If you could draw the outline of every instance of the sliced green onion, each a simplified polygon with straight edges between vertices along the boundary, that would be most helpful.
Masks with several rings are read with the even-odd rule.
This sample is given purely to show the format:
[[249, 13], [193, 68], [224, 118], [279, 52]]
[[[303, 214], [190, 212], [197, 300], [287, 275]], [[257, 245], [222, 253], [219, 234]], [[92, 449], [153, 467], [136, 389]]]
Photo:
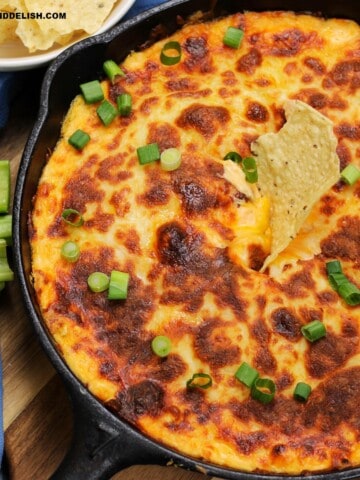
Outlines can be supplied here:
[[301, 332], [305, 338], [311, 342], [313, 342], [325, 336], [326, 336], [326, 329], [323, 323], [318, 320], [315, 320], [305, 325], [301, 328]]
[[354, 165], [352, 164], [348, 164], [342, 171], [340, 175], [341, 179], [346, 183], [349, 185], [354, 185], [360, 178], [360, 169]]
[[107, 126], [113, 121], [118, 114], [118, 112], [115, 106], [107, 100], [104, 100], [97, 109], [96, 111], [98, 116], [104, 125]]
[[251, 397], [256, 400], [260, 401], [261, 403], [266, 404], [272, 401], [275, 395], [276, 388], [275, 384], [271, 379], [265, 378], [257, 378], [252, 386], [251, 391]]
[[246, 180], [249, 183], [256, 183], [258, 180], [258, 175], [256, 162], [254, 158], [252, 157], [247, 157], [242, 160], [241, 166], [245, 174]]
[[67, 241], [62, 245], [61, 250], [61, 256], [66, 260], [69, 262], [75, 262], [79, 259], [80, 253], [80, 249], [77, 243], [76, 243], [72, 241]]
[[130, 94], [126, 93], [121, 93], [123, 94], [118, 95], [116, 100], [119, 113], [122, 116], [129, 116], [132, 110], [132, 98]]
[[157, 143], [151, 143], [153, 144], [148, 144], [144, 146], [137, 148], [137, 153], [138, 159], [140, 164], [145, 164], [153, 162], [160, 159], [160, 153], [159, 148]]
[[166, 171], [172, 171], [180, 167], [181, 163], [181, 152], [176, 148], [168, 148], [163, 151], [160, 156], [160, 164], [162, 169]]
[[240, 45], [242, 41], [244, 34], [243, 30], [239, 29], [240, 28], [233, 27], [229, 26], [231, 27], [228, 27], [223, 38], [223, 43], [228, 46], [235, 49], [239, 48]]
[[98, 80], [92, 80], [94, 81], [87, 82], [80, 85], [80, 89], [83, 95], [85, 102], [89, 104], [95, 103], [100, 101], [104, 99], [104, 95], [101, 84]]
[[0, 160], [0, 213], [6, 213], [9, 211], [10, 201], [10, 181], [11, 177], [10, 172], [10, 162], [7, 160]]
[[0, 238], [5, 239], [5, 240], [8, 246], [12, 244], [12, 217], [11, 213], [6, 215], [1, 215], [0, 218]]
[[62, 217], [64, 221], [70, 225], [75, 227], [79, 227], [83, 225], [84, 221], [82, 216], [79, 211], [71, 208], [67, 208], [69, 209], [65, 209], [62, 213]]
[[[168, 66], [176, 64], [181, 60], [181, 56], [182, 52], [180, 43], [176, 41], [168, 41], [163, 47], [161, 51], [160, 58], [160, 59], [163, 64]], [[177, 55], [173, 55], [174, 51], [176, 51]]]
[[122, 272], [114, 270], [111, 272], [110, 279], [108, 295], [108, 299], [113, 300], [122, 299], [126, 299], [128, 292], [129, 274], [125, 272]]
[[111, 60], [106, 60], [103, 65], [103, 69], [106, 75], [107, 75], [111, 82], [113, 82], [116, 76], [125, 76], [124, 72], [122, 71], [115, 61]]
[[296, 400], [303, 402], [305, 402], [308, 398], [311, 392], [311, 386], [303, 382], [298, 382], [295, 388], [293, 395]]
[[88, 285], [91, 291], [96, 292], [102, 292], [108, 289], [109, 285], [109, 278], [105, 273], [101, 272], [94, 272], [89, 275], [89, 276], [87, 280]]
[[78, 129], [69, 137], [68, 142], [71, 145], [75, 148], [81, 151], [90, 140], [90, 136], [85, 132], [80, 129]]
[[342, 273], [342, 268], [341, 264], [338, 260], [334, 260], [326, 263], [326, 270], [328, 274], [335, 273]]
[[348, 281], [348, 282], [343, 284], [338, 287], [338, 292], [340, 296], [344, 299], [347, 304], [351, 306], [355, 306], [360, 304], [360, 291], [357, 286], [352, 283]]
[[248, 387], [251, 388], [255, 381], [259, 376], [259, 373], [246, 362], [243, 362], [237, 370], [235, 374], [236, 379], [238, 380]]
[[167, 336], [160, 335], [155, 337], [154, 337], [151, 343], [151, 347], [154, 353], [160, 357], [165, 357], [169, 355], [172, 346], [171, 341]]
[[205, 373], [195, 373], [186, 383], [187, 388], [199, 388], [206, 389], [212, 386], [212, 379], [210, 375]]
[[360, 304], [360, 289], [355, 285], [343, 274], [341, 264], [338, 260], [326, 262], [326, 268], [329, 282], [333, 289], [344, 299], [347, 304], [351, 306], [355, 306]]
[[14, 274], [12, 270], [10, 268], [8, 263], [7, 256], [6, 242], [4, 239], [0, 239], [0, 281], [1, 283], [9, 281], [12, 281], [14, 278]]
[[240, 164], [242, 160], [242, 158], [239, 153], [238, 153], [234, 151], [230, 151], [225, 155], [224, 160], [230, 160], [238, 164]]
[[344, 284], [349, 283], [349, 281], [347, 277], [342, 273], [331, 273], [328, 275], [328, 279], [330, 284], [334, 290], [338, 292], [339, 287]]

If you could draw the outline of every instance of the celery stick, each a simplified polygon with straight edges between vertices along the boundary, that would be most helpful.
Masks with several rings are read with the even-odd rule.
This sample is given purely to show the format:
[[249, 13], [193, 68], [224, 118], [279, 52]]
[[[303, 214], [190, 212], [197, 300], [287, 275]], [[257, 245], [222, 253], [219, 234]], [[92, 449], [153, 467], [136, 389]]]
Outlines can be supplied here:
[[0, 160], [0, 213], [8, 213], [10, 204], [10, 162], [7, 160]]

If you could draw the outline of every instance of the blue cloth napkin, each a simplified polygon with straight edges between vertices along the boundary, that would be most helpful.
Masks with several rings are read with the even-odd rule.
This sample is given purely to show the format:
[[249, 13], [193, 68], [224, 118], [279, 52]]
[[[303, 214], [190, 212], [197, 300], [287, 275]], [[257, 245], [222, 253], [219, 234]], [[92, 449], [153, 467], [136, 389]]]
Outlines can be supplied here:
[[[0, 129], [6, 125], [11, 106], [11, 102], [21, 88], [22, 82], [26, 81], [26, 72], [0, 72]], [[136, 0], [131, 8], [124, 18], [124, 20], [128, 19], [140, 13], [166, 1], [167, 0]], [[4, 441], [3, 432], [2, 383], [2, 379], [1, 358], [0, 360], [0, 470], [2, 462]], [[1, 478], [1, 470], [0, 472], [0, 480]]]

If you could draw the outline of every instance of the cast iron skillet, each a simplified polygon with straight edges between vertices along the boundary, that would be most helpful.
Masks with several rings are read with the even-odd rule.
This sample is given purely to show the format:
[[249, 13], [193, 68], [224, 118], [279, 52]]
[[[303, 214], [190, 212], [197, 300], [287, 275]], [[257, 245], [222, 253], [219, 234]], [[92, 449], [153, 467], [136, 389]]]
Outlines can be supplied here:
[[[16, 185], [13, 214], [14, 226], [13, 230], [15, 263], [26, 307], [44, 349], [65, 383], [70, 395], [74, 412], [74, 435], [72, 445], [67, 455], [52, 479], [57, 480], [106, 480], [118, 471], [134, 464], [155, 464], [164, 465], [171, 463], [222, 478], [242, 480], [284, 480], [283, 476], [244, 473], [208, 464], [180, 454], [148, 438], [111, 413], [83, 387], [64, 363], [42, 321], [30, 279], [31, 264], [27, 225], [28, 216], [41, 172], [49, 151], [53, 148], [59, 135], [61, 123], [71, 101], [78, 92], [78, 84], [101, 76], [103, 60], [111, 58], [119, 62], [131, 51], [147, 41], [153, 28], [160, 24], [165, 25], [170, 34], [178, 27], [176, 21], [178, 15], [185, 17], [197, 10], [214, 11], [215, 15], [245, 10], [289, 9], [299, 11], [320, 12], [324, 15], [351, 18], [360, 22], [360, 3], [355, 0], [295, 0], [288, 2], [282, 0], [220, 0], [214, 5], [214, 0], [172, 0], [116, 27], [101, 36], [87, 39], [63, 52], [51, 65], [45, 75], [42, 87], [38, 119], [28, 139], [20, 166]], [[338, 472], [307, 476], [307, 480], [342, 480], [360, 477], [360, 468]], [[292, 480], [304, 477], [293, 476], [285, 478]]]

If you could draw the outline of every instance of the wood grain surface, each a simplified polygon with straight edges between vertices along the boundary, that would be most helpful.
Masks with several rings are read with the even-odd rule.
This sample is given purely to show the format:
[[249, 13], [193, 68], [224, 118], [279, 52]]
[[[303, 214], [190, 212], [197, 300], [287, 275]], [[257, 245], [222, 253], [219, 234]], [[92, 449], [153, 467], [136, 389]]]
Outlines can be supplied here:
[[[44, 354], [32, 328], [31, 323], [24, 308], [17, 280], [7, 284], [5, 290], [0, 293], [0, 344], [4, 378], [4, 419], [6, 456], [11, 480], [45, 480], [49, 478], [61, 461], [69, 446], [72, 433], [72, 414], [70, 402], [61, 380]], [[26, 141], [35, 119], [38, 108], [40, 86], [44, 71], [38, 70], [30, 74], [22, 91], [16, 98], [12, 105], [10, 119], [5, 129], [0, 132], [0, 158], [11, 160], [12, 186], [14, 187], [18, 167]], [[143, 466], [134, 466], [115, 475], [112, 480], [205, 480], [203, 475], [173, 467]]]

